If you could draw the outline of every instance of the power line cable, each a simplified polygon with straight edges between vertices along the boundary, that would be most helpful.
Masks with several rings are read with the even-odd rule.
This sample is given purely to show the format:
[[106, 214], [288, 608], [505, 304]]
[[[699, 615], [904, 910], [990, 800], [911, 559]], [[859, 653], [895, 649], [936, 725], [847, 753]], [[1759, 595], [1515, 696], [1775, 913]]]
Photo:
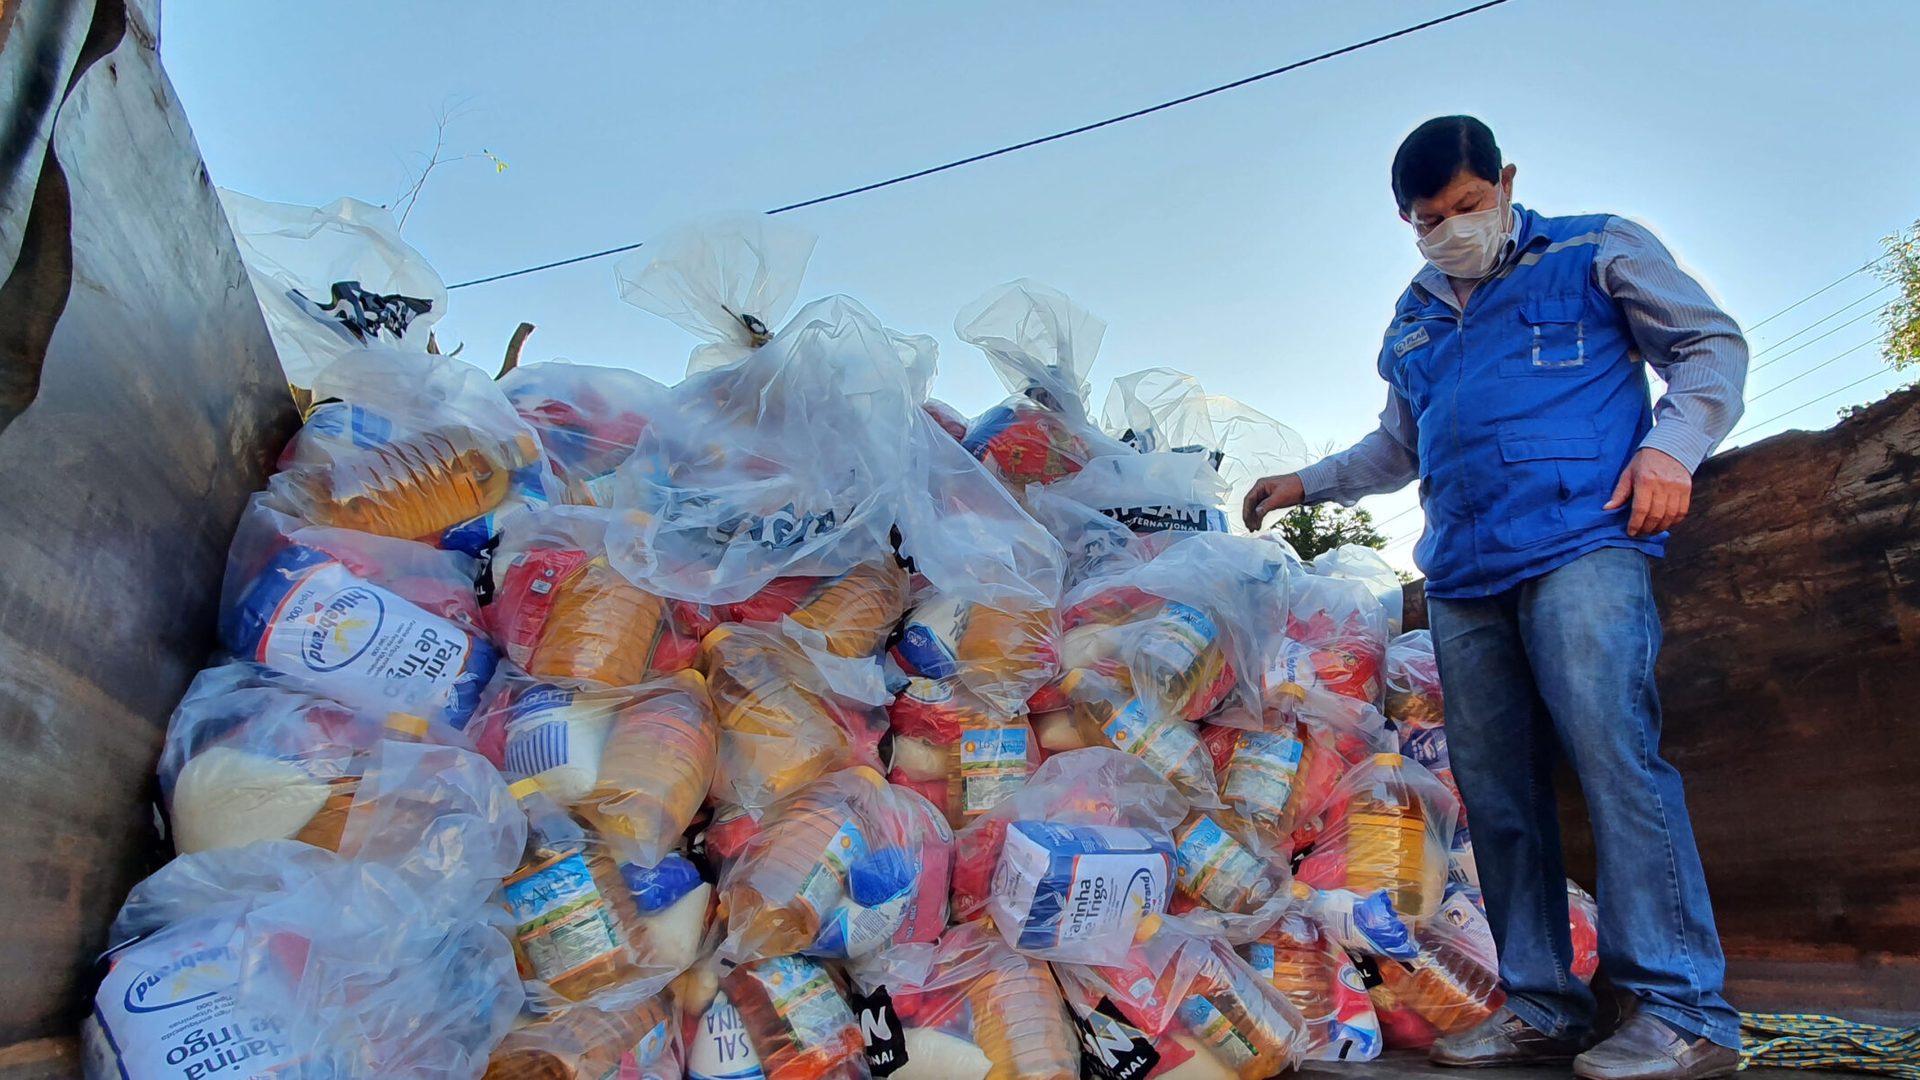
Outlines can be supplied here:
[[1837, 395], [1871, 380], [1885, 373], [1887, 369], [1883, 367], [1860, 379], [1802, 403], [1793, 408], [1762, 421], [1747, 426], [1731, 434], [1730, 439], [1762, 427], [1793, 414], [1801, 409]]
[[1762, 364], [1749, 368], [1749, 375], [1767, 368], [1780, 361], [1865, 319], [1877, 316], [1886, 311], [1892, 304], [1888, 304], [1862, 313], [1776, 356]]
[[1877, 336], [1860, 343], [1814, 366], [1803, 371], [1782, 383], [1748, 399], [1746, 403], [1748, 406], [1803, 378], [1828, 366], [1870, 345], [1877, 344], [1881, 339]]
[[[765, 212], [774, 215], [823, 204], [915, 180], [1130, 121], [1291, 72], [1463, 18], [1505, 4], [1510, 0], [1486, 0], [1470, 7], [1255, 74], [1118, 115], [870, 183], [776, 207]], [[641, 241], [448, 285], [449, 289], [459, 289], [540, 272], [638, 249]]]
[[1757, 359], [1775, 351], [1784, 345], [1805, 333], [1893, 288], [1895, 283], [1889, 282], [1877, 289], [1834, 311], [1814, 322], [1807, 324], [1786, 337], [1770, 343], [1765, 347], [1753, 353], [1751, 359]]
[[1745, 329], [1748, 334], [1796, 309], [1807, 302], [1840, 285], [1858, 275], [1869, 271], [1885, 261], [1890, 256], [1882, 255], [1841, 276], [1830, 283]]

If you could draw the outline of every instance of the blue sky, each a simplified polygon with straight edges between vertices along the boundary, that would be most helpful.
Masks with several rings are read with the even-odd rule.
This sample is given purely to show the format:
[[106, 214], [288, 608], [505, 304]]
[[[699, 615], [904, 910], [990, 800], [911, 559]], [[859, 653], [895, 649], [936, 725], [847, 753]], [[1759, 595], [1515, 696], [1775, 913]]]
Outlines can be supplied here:
[[[1114, 128], [789, 216], [821, 236], [801, 297], [851, 293], [898, 329], [935, 334], [943, 348], [936, 394], [972, 414], [1005, 394], [981, 355], [952, 336], [954, 312], [991, 285], [1025, 275], [1056, 285], [1111, 324], [1094, 373], [1096, 408], [1111, 377], [1147, 366], [1175, 366], [1295, 427], [1312, 445], [1345, 444], [1371, 428], [1384, 393], [1371, 365], [1393, 301], [1420, 261], [1388, 195], [1387, 166], [1399, 138], [1427, 115], [1466, 111], [1488, 120], [1517, 169], [1517, 199], [1545, 212], [1613, 211], [1649, 223], [1743, 323], [1754, 324], [1877, 255], [1877, 238], [1920, 217], [1920, 96], [1911, 92], [1911, 42], [1920, 39], [1920, 5], [1906, 0], [1708, 0], [1516, 1], [1462, 21]], [[452, 153], [491, 151], [511, 166], [503, 174], [476, 158], [436, 171], [405, 232], [450, 282], [650, 237], [698, 215], [776, 206], [1126, 111], [1466, 6], [1465, 0], [1219, 3], [1107, 2], [564, 4], [336, 2], [325, 7], [232, 0], [177, 0], [163, 7], [162, 53], [216, 183], [266, 199], [319, 205], [343, 194], [388, 203], [405, 185], [412, 155], [431, 146], [437, 110], [465, 101], [447, 136]], [[568, 358], [676, 378], [692, 343], [681, 330], [618, 300], [609, 259], [456, 292], [441, 336], [490, 366], [520, 319], [538, 324], [525, 359]], [[1749, 425], [1875, 372], [1873, 347], [1813, 368], [1873, 334], [1871, 318], [1783, 355], [1879, 302], [1867, 301], [1775, 349], [1759, 352], [1876, 288], [1864, 274], [1756, 330]], [[1901, 380], [1888, 372], [1739, 437], [1830, 423], [1839, 407], [1872, 399]], [[1396, 539], [1416, 528], [1412, 490], [1368, 501]]]

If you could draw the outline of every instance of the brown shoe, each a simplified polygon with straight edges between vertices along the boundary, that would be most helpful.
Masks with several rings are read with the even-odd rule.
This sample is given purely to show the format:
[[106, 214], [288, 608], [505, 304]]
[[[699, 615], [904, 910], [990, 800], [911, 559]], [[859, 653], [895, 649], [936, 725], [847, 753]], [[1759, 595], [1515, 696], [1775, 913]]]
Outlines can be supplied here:
[[1503, 1006], [1486, 1020], [1471, 1029], [1437, 1040], [1430, 1050], [1429, 1059], [1435, 1065], [1467, 1068], [1538, 1064], [1563, 1064], [1574, 1060], [1589, 1044], [1585, 1040], [1573, 1038], [1553, 1038], [1538, 1031]]
[[1655, 1017], [1641, 1011], [1632, 1017], [1611, 1037], [1574, 1060], [1573, 1073], [1584, 1080], [1704, 1080], [1731, 1075], [1740, 1067], [1740, 1052], [1705, 1039], [1689, 1040]]

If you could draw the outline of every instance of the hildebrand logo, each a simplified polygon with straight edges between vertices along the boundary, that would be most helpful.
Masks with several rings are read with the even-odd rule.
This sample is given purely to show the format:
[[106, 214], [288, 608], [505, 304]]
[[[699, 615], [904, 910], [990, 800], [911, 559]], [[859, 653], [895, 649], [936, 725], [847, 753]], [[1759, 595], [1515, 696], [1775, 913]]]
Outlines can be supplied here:
[[[208, 976], [195, 977], [201, 968], [233, 959], [230, 947], [223, 946], [208, 948], [185, 954], [165, 966], [149, 970], [128, 986], [124, 1000], [125, 1009], [131, 1013], [151, 1013], [210, 998], [222, 991], [215, 989], [185, 997], [169, 997], [205, 984]], [[225, 971], [215, 973], [224, 982]]]
[[384, 615], [384, 605], [376, 591], [356, 584], [337, 591], [317, 605], [302, 655], [306, 665], [317, 672], [331, 672], [346, 666], [358, 658], [374, 640]]

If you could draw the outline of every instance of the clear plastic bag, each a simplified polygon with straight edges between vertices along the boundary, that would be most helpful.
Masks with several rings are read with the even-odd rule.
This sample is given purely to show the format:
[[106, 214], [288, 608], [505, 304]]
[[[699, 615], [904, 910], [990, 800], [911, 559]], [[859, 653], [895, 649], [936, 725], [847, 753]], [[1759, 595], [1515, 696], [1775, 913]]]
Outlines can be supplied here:
[[923, 410], [935, 421], [939, 428], [958, 442], [964, 440], [968, 425], [968, 419], [951, 405], [939, 400], [930, 399], [922, 404]]
[[549, 1080], [562, 1077], [580, 1080], [682, 1080], [684, 1063], [680, 1042], [680, 1017], [669, 994], [634, 1005], [624, 1000], [605, 1002], [591, 1000], [565, 1006], [511, 1031], [492, 1052], [482, 1080]]
[[1312, 849], [1295, 869], [1299, 880], [1317, 889], [1341, 889], [1364, 895], [1386, 889], [1397, 914], [1417, 922], [1431, 917], [1440, 909], [1447, 878], [1448, 853], [1459, 810], [1451, 793], [1424, 769], [1397, 754], [1381, 753], [1351, 769], [1319, 811]]
[[1063, 549], [1066, 587], [1072, 591], [1091, 581], [1123, 574], [1152, 557], [1140, 539], [1122, 523], [1077, 500], [1056, 494], [1049, 486], [1031, 485], [1024, 492], [1023, 502], [1030, 514], [1053, 536]]
[[1039, 762], [1038, 747], [1025, 716], [1005, 714], [985, 704], [963, 685], [951, 680], [912, 678], [888, 708], [892, 736], [889, 780], [919, 792], [941, 811], [953, 828], [961, 828], [1023, 788]]
[[1220, 798], [1231, 815], [1258, 839], [1261, 847], [1280, 853], [1290, 852], [1289, 838], [1295, 818], [1303, 812], [1306, 788], [1301, 776], [1309, 745], [1299, 723], [1271, 713], [1262, 728], [1201, 725], [1201, 736], [1212, 754]]
[[1429, 631], [1423, 629], [1396, 636], [1388, 646], [1386, 674], [1388, 716], [1395, 722], [1401, 753], [1425, 767], [1444, 783], [1462, 805], [1462, 832], [1465, 824], [1465, 807], [1452, 771], [1444, 726], [1444, 697]]
[[1207, 455], [1200, 453], [1157, 452], [1103, 456], [1087, 462], [1081, 470], [1050, 485], [1053, 493], [1093, 508], [1141, 535], [1164, 534], [1164, 540], [1188, 533], [1229, 531], [1224, 499], [1229, 488]]
[[503, 664], [472, 727], [475, 744], [513, 780], [536, 778], [545, 792], [587, 820], [621, 862], [652, 868], [674, 849], [704, 803], [717, 771], [720, 735], [702, 675], [687, 670], [632, 687], [567, 686], [539, 680]]
[[[972, 823], [956, 837], [953, 879], [953, 912], [964, 920], [987, 911], [1010, 945], [1040, 957], [1073, 956], [1113, 959], [1143, 915], [1164, 909], [1172, 878], [1171, 830], [1187, 816], [1189, 804], [1168, 782], [1130, 754], [1097, 747], [1060, 753], [1047, 760], [1023, 786]], [[1060, 917], [1062, 903], [1081, 890], [1106, 889], [1102, 899], [1069, 921]], [[1010, 838], [1020, 836], [1014, 862], [1008, 863]], [[1073, 854], [1101, 854], [1074, 865]]]
[[1016, 491], [1032, 483], [1049, 483], [1075, 473], [1094, 457], [1133, 451], [1100, 430], [1089, 414], [1087, 377], [1106, 325], [1053, 288], [1024, 278], [992, 289], [962, 309], [955, 321], [956, 336], [982, 350], [1013, 396], [974, 419], [963, 445]]
[[497, 663], [496, 652], [480, 633], [472, 586], [477, 568], [471, 558], [412, 542], [336, 528], [308, 526], [271, 508], [266, 496], [257, 496], [242, 519], [229, 555], [221, 607], [220, 642], [236, 656], [270, 668], [292, 686], [327, 697], [368, 715], [412, 714], [457, 729], [463, 729]]
[[879, 666], [870, 660], [836, 657], [825, 648], [825, 636], [789, 622], [779, 626], [729, 625], [712, 630], [702, 642], [696, 668], [704, 675], [721, 731], [720, 765], [714, 795], [757, 814], [819, 777], [856, 765], [879, 766], [878, 743], [886, 725], [882, 705], [889, 700]]
[[673, 598], [717, 605], [745, 601], [780, 576], [833, 577], [888, 556], [908, 488], [904, 449], [917, 426], [932, 423], [920, 408], [893, 338], [868, 311], [843, 296], [807, 304], [779, 334], [738, 363], [692, 376], [671, 389], [672, 406], [642, 430], [635, 451], [607, 486], [611, 506], [624, 512], [607, 531], [613, 563], [625, 576]]
[[382, 348], [351, 351], [315, 375], [313, 390], [318, 402], [282, 454], [269, 488], [281, 503], [311, 523], [430, 543], [474, 554], [483, 550], [504, 515], [527, 505], [542, 505], [561, 496], [534, 430], [521, 419], [498, 386], [477, 368], [449, 357]]
[[728, 935], [721, 947], [721, 959], [735, 962], [797, 953], [839, 960], [869, 954], [891, 943], [922, 891], [922, 876], [929, 871], [925, 845], [951, 833], [928, 834], [938, 816], [913, 792], [889, 784], [871, 768], [839, 771], [804, 786], [769, 812], [737, 858], [726, 864], [719, 889], [728, 920]]
[[871, 1076], [859, 1027], [836, 973], [817, 960], [803, 956], [786, 956], [754, 961], [735, 967], [719, 983], [760, 1068], [746, 1076], [763, 1075], [771, 1080], [867, 1080]]
[[1403, 587], [1398, 576], [1377, 549], [1357, 544], [1347, 544], [1322, 554], [1313, 561], [1311, 571], [1314, 575], [1364, 582], [1386, 612], [1388, 636], [1398, 636], [1402, 631], [1404, 600]]
[[1175, 850], [1175, 889], [1181, 902], [1171, 909], [1180, 915], [1186, 906], [1231, 915], [1277, 914], [1276, 900], [1283, 903], [1288, 899], [1289, 874], [1284, 858], [1273, 858], [1270, 848], [1232, 814], [1196, 810], [1172, 834]]
[[796, 297], [818, 237], [789, 223], [758, 214], [712, 219], [681, 228], [648, 242], [638, 252], [616, 264], [615, 273], [622, 299], [672, 322], [708, 343], [694, 349], [687, 366], [689, 375], [736, 363], [769, 341]]
[[973, 921], [948, 928], [930, 957], [897, 950], [868, 959], [850, 970], [857, 991], [851, 1003], [861, 1022], [870, 1066], [900, 1080], [986, 1080], [990, 1077], [1029, 1080], [1079, 1080], [1079, 1038], [1047, 963], [1015, 953], [985, 924]]
[[1468, 1030], [1489, 1017], [1505, 998], [1499, 989], [1498, 964], [1484, 916], [1461, 894], [1455, 894], [1417, 934], [1419, 952], [1409, 960], [1377, 959], [1373, 961], [1379, 981], [1372, 991], [1390, 1046], [1419, 1049], [1434, 1039]]
[[1281, 992], [1302, 1016], [1307, 1038], [1303, 1057], [1310, 1061], [1371, 1061], [1379, 1055], [1383, 1047], [1382, 1033], [1366, 987], [1348, 954], [1318, 923], [1299, 909], [1284, 915], [1273, 928], [1240, 951], [1254, 971]]
[[1593, 896], [1569, 878], [1567, 885], [1573, 957], [1571, 972], [1579, 981], [1591, 983], [1599, 967], [1598, 942], [1598, 906]]
[[713, 888], [687, 858], [672, 852], [651, 867], [623, 861], [590, 822], [573, 814], [542, 790], [539, 779], [524, 779], [511, 786], [528, 820], [527, 841], [516, 870], [507, 876], [502, 889], [518, 959], [535, 1001], [550, 1008], [594, 998], [637, 1005], [650, 999], [697, 960], [712, 910]]
[[1088, 1053], [1100, 1055], [1104, 1066], [1122, 1075], [1170, 1076], [1197, 1058], [1199, 1075], [1263, 1080], [1295, 1068], [1308, 1044], [1305, 1020], [1287, 998], [1220, 939], [1176, 918], [1156, 916], [1142, 923], [1123, 959], [1111, 965], [1071, 963], [1054, 965], [1068, 1001], [1084, 1026]]
[[1008, 718], [1018, 715], [1034, 692], [1057, 676], [1060, 660], [1057, 615], [1051, 606], [1033, 605], [1003, 606], [971, 601], [962, 596], [937, 591], [922, 594], [902, 623], [889, 655], [905, 675], [922, 679], [952, 681], [985, 706]]
[[[370, 859], [351, 859], [291, 840], [263, 842], [180, 857], [134, 888], [109, 934], [114, 947], [83, 1035], [88, 1077], [166, 1078], [211, 1074], [240, 1064], [252, 1074], [289, 1073], [370, 1080], [401, 1075], [465, 1080], [481, 1073], [489, 1049], [504, 1034], [524, 999], [510, 947], [477, 899], [496, 886], [506, 867], [492, 860], [485, 842], [457, 867], [462, 880], [428, 882]], [[402, 861], [416, 866], [440, 856], [420, 849]], [[492, 829], [524, 828], [524, 822], [501, 820]], [[424, 846], [446, 843], [450, 837], [435, 835]]]
[[519, 366], [498, 381], [501, 389], [520, 416], [535, 431], [568, 503], [606, 506], [612, 475], [633, 452], [652, 416], [671, 406], [670, 389], [633, 370], [552, 361]]
[[405, 242], [388, 210], [346, 197], [319, 208], [265, 202], [221, 188], [220, 200], [289, 384], [310, 388], [317, 373], [349, 351], [382, 344], [425, 355], [433, 325], [446, 313], [448, 296], [444, 283], [420, 253]]
[[583, 680], [605, 686], [628, 686], [691, 666], [701, 638], [717, 622], [709, 609], [659, 596], [630, 582], [608, 559], [605, 540], [612, 514], [592, 507], [553, 506], [517, 515], [506, 522], [489, 564], [488, 601], [483, 613], [486, 627], [512, 661], [540, 679]]
[[1311, 719], [1350, 718], [1361, 705], [1379, 708], [1384, 702], [1384, 677], [1388, 638], [1385, 612], [1364, 583], [1306, 574], [1293, 579], [1286, 635], [1272, 642], [1276, 647], [1268, 660], [1263, 696], [1268, 703], [1280, 705], [1289, 715]]

